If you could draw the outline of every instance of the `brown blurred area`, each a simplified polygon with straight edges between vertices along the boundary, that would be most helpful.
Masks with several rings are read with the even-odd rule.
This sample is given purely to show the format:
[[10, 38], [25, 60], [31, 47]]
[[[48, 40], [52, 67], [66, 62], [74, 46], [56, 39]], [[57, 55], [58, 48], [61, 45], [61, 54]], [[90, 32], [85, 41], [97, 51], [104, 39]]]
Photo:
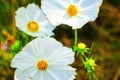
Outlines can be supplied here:
[[[104, 0], [104, 1], [101, 7], [100, 8], [99, 16], [98, 17], [94, 22], [90, 22], [85, 25], [85, 26], [78, 30], [78, 42], [82, 42], [86, 43], [86, 44], [89, 48], [93, 42], [95, 43], [92, 54], [92, 57], [95, 59], [96, 63], [98, 66], [95, 67], [96, 73], [99, 79], [100, 80], [120, 80], [120, 0]], [[30, 3], [34, 3], [33, 2], [40, 6], [40, 0], [0, 0], [0, 45], [6, 41], [9, 35], [10, 35], [16, 39], [17, 39], [19, 35], [18, 30], [15, 25], [15, 21], [14, 16], [15, 18], [15, 12], [19, 7], [24, 6], [25, 6]], [[14, 68], [13, 70], [10, 66], [11, 55], [8, 51], [4, 51], [1, 47], [0, 52], [0, 80], [13, 80], [14, 72]], [[60, 25], [54, 30], [55, 34], [55, 38], [64, 44], [65, 46], [72, 47], [74, 42], [74, 33], [71, 27], [70, 27], [66, 25]], [[76, 79], [74, 80], [88, 80], [86, 73], [86, 71], [83, 66], [80, 59], [79, 60], [79, 56], [73, 64], [73, 67], [77, 68], [77, 72]], [[21, 38], [22, 37], [18, 38], [21, 39]]]

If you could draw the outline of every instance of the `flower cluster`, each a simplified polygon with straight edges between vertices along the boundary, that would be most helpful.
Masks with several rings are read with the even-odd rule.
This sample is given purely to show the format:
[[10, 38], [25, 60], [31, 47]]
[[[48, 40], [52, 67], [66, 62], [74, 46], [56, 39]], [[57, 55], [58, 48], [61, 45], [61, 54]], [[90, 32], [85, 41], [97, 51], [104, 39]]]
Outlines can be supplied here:
[[[37, 5], [33, 3], [28, 5], [26, 8], [24, 7], [19, 8], [16, 12], [16, 16], [15, 17], [16, 21], [16, 25], [18, 29], [33, 37], [37, 37], [31, 41], [24, 46], [21, 51], [18, 52], [12, 60], [11, 65], [12, 68], [16, 68], [14, 80], [71, 80], [75, 79], [76, 72], [75, 71], [76, 69], [70, 66], [74, 61], [74, 56], [76, 51], [79, 53], [83, 53], [89, 50], [84, 43], [79, 43], [77, 47], [75, 42], [75, 44], [74, 49], [75, 47], [74, 51], [70, 48], [63, 46], [60, 42], [53, 38], [51, 37], [54, 35], [53, 31], [56, 27], [57, 26], [61, 24], [67, 24], [67, 25], [72, 27], [72, 29], [78, 29], [85, 25], [86, 23], [90, 21], [94, 21], [98, 15], [100, 5], [102, 4], [102, 0], [42, 0], [41, 4], [41, 8]], [[88, 58], [86, 63], [85, 61], [85, 67], [90, 66], [94, 67], [95, 66], [96, 66], [93, 60]], [[12, 51], [13, 50], [18, 48], [23, 44], [18, 41], [16, 41], [11, 47]], [[17, 44], [17, 47], [13, 46]]]

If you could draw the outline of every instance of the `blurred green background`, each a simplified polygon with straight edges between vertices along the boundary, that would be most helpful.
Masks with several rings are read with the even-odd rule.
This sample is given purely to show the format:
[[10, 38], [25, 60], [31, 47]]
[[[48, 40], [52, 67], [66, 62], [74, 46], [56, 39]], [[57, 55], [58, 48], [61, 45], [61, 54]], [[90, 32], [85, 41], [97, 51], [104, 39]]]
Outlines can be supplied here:
[[[120, 80], [120, 0], [104, 0], [104, 1], [100, 9], [99, 15], [96, 21], [87, 23], [85, 26], [78, 30], [78, 42], [82, 42], [86, 43], [86, 44], [89, 48], [94, 41], [95, 44], [93, 50], [92, 57], [95, 59], [98, 66], [96, 68], [95, 66], [97, 76], [98, 76], [100, 80]], [[26, 7], [29, 3], [33, 3], [33, 2], [40, 6], [40, 0], [0, 0], [0, 80], [13, 80], [14, 74], [14, 69], [11, 68], [10, 65], [11, 60], [16, 53], [28, 42], [33, 39], [33, 38], [22, 32], [17, 29], [15, 25], [15, 12], [18, 8], [23, 6]], [[55, 38], [60, 41], [66, 46], [70, 47], [73, 45], [74, 39], [74, 34], [71, 28], [66, 25], [60, 25], [54, 30], [55, 34]], [[77, 71], [76, 80], [84, 80], [88, 80], [86, 74], [85, 70], [79, 58], [77, 59], [76, 60], [74, 64], [73, 62], [73, 67], [77, 68]]]

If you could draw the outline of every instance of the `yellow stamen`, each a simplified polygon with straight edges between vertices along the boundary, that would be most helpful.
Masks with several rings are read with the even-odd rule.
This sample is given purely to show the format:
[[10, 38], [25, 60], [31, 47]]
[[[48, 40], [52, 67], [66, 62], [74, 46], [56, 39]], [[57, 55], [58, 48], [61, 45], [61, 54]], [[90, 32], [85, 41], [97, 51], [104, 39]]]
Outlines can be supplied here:
[[28, 23], [27, 26], [28, 30], [32, 32], [37, 32], [39, 30], [39, 26], [36, 22], [32, 21]]
[[46, 70], [48, 67], [48, 63], [46, 61], [42, 60], [38, 62], [37, 66], [39, 70]]
[[77, 6], [74, 5], [70, 5], [67, 10], [68, 14], [71, 16], [76, 16], [78, 12], [78, 10]]

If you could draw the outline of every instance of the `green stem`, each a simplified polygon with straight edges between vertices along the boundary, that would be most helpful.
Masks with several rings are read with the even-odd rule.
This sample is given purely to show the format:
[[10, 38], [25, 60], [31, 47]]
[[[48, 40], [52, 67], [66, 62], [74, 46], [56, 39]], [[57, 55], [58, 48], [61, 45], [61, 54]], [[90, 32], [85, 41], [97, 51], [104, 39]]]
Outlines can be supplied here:
[[95, 73], [92, 73], [96, 80], [99, 80]]
[[91, 56], [92, 52], [94, 46], [94, 42], [93, 42], [91, 47], [90, 50], [90, 54]]
[[92, 80], [92, 75], [89, 73], [88, 72], [89, 80]]
[[77, 33], [77, 29], [75, 29], [74, 32], [75, 37], [74, 38], [74, 51], [75, 51], [77, 44], [77, 40], [78, 34]]
[[82, 61], [83, 65], [85, 62], [83, 58], [81, 54], [80, 57]]

